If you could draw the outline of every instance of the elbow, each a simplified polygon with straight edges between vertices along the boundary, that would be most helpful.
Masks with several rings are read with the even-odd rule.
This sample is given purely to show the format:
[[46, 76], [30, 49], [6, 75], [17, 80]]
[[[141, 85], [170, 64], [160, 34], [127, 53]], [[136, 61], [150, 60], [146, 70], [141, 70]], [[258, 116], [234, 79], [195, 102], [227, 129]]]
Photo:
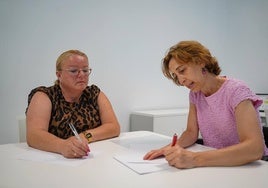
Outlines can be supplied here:
[[26, 142], [29, 147], [34, 147], [34, 145], [30, 135], [28, 134], [26, 134]]
[[117, 122], [114, 130], [114, 134], [115, 136], [119, 136], [120, 135], [121, 127], [120, 129], [120, 124], [118, 123]]
[[118, 122], [115, 122], [111, 123], [109, 127], [111, 128], [108, 129], [110, 133], [110, 137], [116, 137], [120, 135], [120, 124]]
[[262, 159], [262, 158], [264, 154], [264, 147], [263, 146], [257, 151], [255, 156], [256, 156], [255, 160], [259, 160]]
[[33, 147], [34, 146], [34, 142], [33, 133], [29, 131], [27, 131], [26, 134], [26, 142], [28, 146]]
[[254, 149], [252, 153], [252, 161], [254, 161], [262, 159], [264, 152], [264, 148], [263, 144], [258, 144], [258, 146], [254, 147]]

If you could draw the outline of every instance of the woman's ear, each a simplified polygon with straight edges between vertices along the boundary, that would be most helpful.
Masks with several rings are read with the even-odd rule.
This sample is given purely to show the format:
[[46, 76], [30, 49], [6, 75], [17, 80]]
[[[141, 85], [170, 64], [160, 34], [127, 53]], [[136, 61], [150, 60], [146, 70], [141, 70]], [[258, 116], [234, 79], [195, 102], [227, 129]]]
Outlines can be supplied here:
[[59, 81], [61, 76], [61, 71], [56, 71], [56, 75], [58, 79]]

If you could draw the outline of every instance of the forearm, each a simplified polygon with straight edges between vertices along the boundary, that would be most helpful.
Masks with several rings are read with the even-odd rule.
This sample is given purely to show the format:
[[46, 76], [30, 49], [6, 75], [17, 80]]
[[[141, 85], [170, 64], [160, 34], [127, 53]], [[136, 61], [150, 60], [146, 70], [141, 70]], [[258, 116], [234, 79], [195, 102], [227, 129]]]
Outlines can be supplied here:
[[38, 149], [42, 150], [61, 154], [61, 145], [63, 144], [64, 140], [53, 135], [52, 134], [42, 130], [37, 130], [33, 131], [34, 130], [27, 132], [27, 144], [32, 147]]
[[187, 131], [184, 131], [181, 135], [178, 140], [178, 144], [182, 147], [185, 148], [192, 145], [193, 144], [194, 144], [197, 138], [198, 137], [191, 132], [186, 130]]
[[200, 152], [193, 153], [194, 163], [196, 167], [207, 166], [236, 166], [246, 164], [253, 161], [258, 160], [262, 157], [263, 151], [264, 150], [260, 148], [262, 147], [254, 146], [254, 144], [243, 142], [245, 143], [241, 143], [221, 149], [217, 149], [208, 151]]
[[87, 130], [86, 132], [90, 132], [92, 135], [92, 141], [96, 141], [105, 139], [114, 137], [119, 136], [120, 132], [120, 128], [119, 124], [115, 123], [106, 123], [96, 128]]

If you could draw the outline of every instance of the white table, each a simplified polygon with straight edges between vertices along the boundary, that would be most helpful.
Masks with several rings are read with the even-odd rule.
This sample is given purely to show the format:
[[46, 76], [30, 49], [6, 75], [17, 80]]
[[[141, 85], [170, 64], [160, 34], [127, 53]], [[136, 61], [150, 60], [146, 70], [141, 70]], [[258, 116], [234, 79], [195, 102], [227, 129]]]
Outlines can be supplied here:
[[138, 137], [144, 135], [157, 134], [152, 132], [142, 131], [122, 133], [120, 137], [108, 140], [101, 141], [90, 144], [91, 151], [98, 150], [103, 151], [93, 158], [88, 159], [81, 165], [76, 167], [56, 164], [51, 164], [44, 162], [29, 161], [16, 159], [16, 156], [28, 149], [26, 143], [10, 144], [0, 145], [0, 188], [24, 187], [49, 188], [57, 187], [58, 188], [76, 188], [80, 187], [109, 188], [139, 188], [147, 187], [158, 188], [168, 188], [179, 187], [184, 188], [188, 187], [225, 188], [239, 187], [248, 188], [256, 187], [257, 188], [268, 188], [268, 163], [263, 161], [258, 161], [244, 166], [236, 167], [212, 167], [188, 169], [181, 170], [173, 168], [166, 170], [149, 174], [140, 175], [115, 160], [113, 156], [121, 152], [127, 151], [126, 148], [113, 142], [115, 140], [121, 140], [133, 137]]

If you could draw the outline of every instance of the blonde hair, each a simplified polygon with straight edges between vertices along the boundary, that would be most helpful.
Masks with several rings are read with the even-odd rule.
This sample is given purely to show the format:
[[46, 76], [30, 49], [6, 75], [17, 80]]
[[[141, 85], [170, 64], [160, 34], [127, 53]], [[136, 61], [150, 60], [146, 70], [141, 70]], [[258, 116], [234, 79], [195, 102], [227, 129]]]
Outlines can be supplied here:
[[[56, 71], [60, 71], [62, 70], [62, 66], [63, 62], [67, 59], [72, 55], [77, 55], [82, 56], [86, 58], [88, 61], [88, 58], [86, 54], [78, 50], [69, 50], [64, 52], [57, 58], [56, 65]], [[59, 84], [59, 80], [57, 79], [55, 82], [55, 84]]]
[[205, 64], [205, 70], [216, 75], [220, 75], [221, 69], [218, 64], [218, 62], [216, 58], [211, 56], [210, 51], [205, 47], [203, 45], [196, 41], [181, 41], [175, 45], [170, 48], [168, 52], [163, 59], [162, 64], [162, 71], [164, 75], [165, 76], [169, 79], [170, 79], [177, 85], [181, 85], [177, 77], [173, 77], [170, 72], [169, 69], [169, 63], [172, 58], [175, 58], [176, 60], [186, 64], [190, 63], [190, 62], [198, 64]]

